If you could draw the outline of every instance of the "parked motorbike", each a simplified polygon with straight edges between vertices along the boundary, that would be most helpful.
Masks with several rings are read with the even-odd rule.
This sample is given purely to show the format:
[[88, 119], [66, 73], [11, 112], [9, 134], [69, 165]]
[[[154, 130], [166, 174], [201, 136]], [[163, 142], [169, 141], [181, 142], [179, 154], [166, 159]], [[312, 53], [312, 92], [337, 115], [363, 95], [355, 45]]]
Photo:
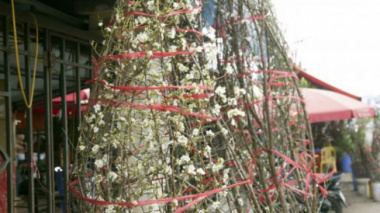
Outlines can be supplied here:
[[[328, 212], [342, 213], [343, 211], [343, 206], [347, 207], [347, 205], [345, 197], [342, 192], [339, 186], [339, 182], [342, 177], [342, 173], [334, 173], [331, 177], [321, 184], [327, 192], [327, 196], [325, 198], [322, 194], [320, 190], [319, 191], [319, 212], [322, 213], [330, 213]], [[295, 197], [300, 205], [301, 211], [306, 212], [307, 212], [303, 195], [298, 194]]]
[[344, 194], [343, 194], [339, 185], [340, 181], [342, 177], [342, 173], [334, 173], [334, 175], [330, 177], [327, 181], [324, 182], [324, 186], [328, 193], [327, 197], [323, 199], [320, 209], [320, 213], [326, 213], [330, 212], [341, 213], [343, 212], [343, 208], [342, 206], [348, 207], [346, 201]]
[[[344, 194], [343, 194], [339, 185], [341, 179], [343, 175], [342, 173], [335, 173], [328, 179], [320, 184], [327, 192], [327, 196], [323, 196], [321, 191], [319, 189], [318, 196], [321, 199], [318, 199], [319, 209], [319, 213], [343, 213], [343, 206], [348, 207]], [[295, 207], [295, 212], [308, 212], [305, 204], [304, 195], [300, 194], [294, 194], [299, 206]], [[262, 209], [265, 213], [267, 211], [266, 209], [265, 200], [263, 194], [260, 197], [260, 204], [262, 204]], [[279, 203], [277, 205], [279, 208]], [[312, 182], [309, 184], [313, 184]], [[275, 207], [276, 208], [276, 204]]]

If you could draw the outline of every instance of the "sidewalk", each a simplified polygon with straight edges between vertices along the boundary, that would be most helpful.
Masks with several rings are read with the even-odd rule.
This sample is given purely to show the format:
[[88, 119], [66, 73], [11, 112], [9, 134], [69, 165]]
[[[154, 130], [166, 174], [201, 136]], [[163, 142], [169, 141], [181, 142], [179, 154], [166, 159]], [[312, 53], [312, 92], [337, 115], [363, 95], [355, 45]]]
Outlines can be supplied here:
[[376, 202], [372, 200], [365, 196], [360, 195], [355, 191], [348, 189], [344, 189], [343, 192], [346, 198], [348, 204], [348, 208], [343, 207], [343, 212], [346, 213], [380, 213], [380, 202]]

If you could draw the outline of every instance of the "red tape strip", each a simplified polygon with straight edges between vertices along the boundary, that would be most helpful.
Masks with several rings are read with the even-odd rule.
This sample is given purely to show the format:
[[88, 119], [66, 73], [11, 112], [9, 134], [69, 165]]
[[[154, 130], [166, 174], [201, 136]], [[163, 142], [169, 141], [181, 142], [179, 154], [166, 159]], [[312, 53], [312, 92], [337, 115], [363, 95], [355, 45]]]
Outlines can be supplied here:
[[90, 83], [95, 82], [95, 81], [110, 88], [121, 90], [132, 91], [140, 91], [159, 90], [163, 90], [182, 89], [196, 89], [213, 91], [214, 89], [211, 87], [209, 87], [204, 85], [190, 86], [192, 85], [182, 86], [172, 86], [174, 85], [166, 86], [129, 86], [111, 85], [107, 84], [106, 81], [98, 79], [92, 79], [88, 81]]
[[[108, 59], [113, 60], [120, 60], [134, 58], [144, 58], [148, 56], [148, 52], [132, 52], [134, 53], [129, 53], [118, 55], [110, 55], [102, 56], [101, 55], [100, 60], [104, 60]], [[190, 55], [195, 53], [195, 51], [180, 51], [176, 52], [152, 52], [150, 56], [150, 58], [154, 59], [157, 58], [162, 58], [175, 56], [180, 55]]]
[[127, 13], [124, 14], [124, 17], [127, 17], [133, 15], [137, 15], [149, 17], [156, 17], [159, 19], [163, 19], [168, 17], [182, 14], [197, 13], [201, 11], [202, 10], [201, 6], [196, 6], [198, 7], [194, 7], [187, 9], [177, 10], [166, 14], [160, 15], [146, 13], [142, 12], [134, 11]]
[[104, 99], [93, 99], [92, 102], [99, 102], [104, 105], [106, 105], [110, 104], [115, 107], [131, 107], [143, 109], [149, 109], [161, 111], [168, 111], [191, 116], [197, 117], [202, 119], [216, 121], [220, 119], [218, 118], [188, 111], [183, 111], [181, 108], [173, 106], [167, 105], [147, 105], [139, 104], [128, 102], [112, 100]]
[[162, 203], [167, 203], [175, 201], [175, 200], [180, 201], [190, 199], [195, 199], [195, 200], [185, 206], [180, 208], [175, 211], [176, 213], [180, 213], [186, 210], [200, 201], [209, 196], [228, 189], [239, 186], [247, 184], [250, 184], [254, 181], [250, 180], [247, 180], [231, 185], [221, 188], [214, 189], [204, 193], [195, 194], [191, 195], [184, 196], [172, 198], [167, 198], [150, 200], [138, 201], [136, 205], [130, 202], [114, 202], [102, 201], [94, 199], [87, 198], [80, 194], [74, 187], [74, 185], [78, 184], [79, 180], [77, 179], [76, 179], [69, 184], [69, 188], [71, 192], [73, 192], [75, 196], [82, 200], [95, 205], [114, 205], [132, 207], [144, 206], [153, 204]]

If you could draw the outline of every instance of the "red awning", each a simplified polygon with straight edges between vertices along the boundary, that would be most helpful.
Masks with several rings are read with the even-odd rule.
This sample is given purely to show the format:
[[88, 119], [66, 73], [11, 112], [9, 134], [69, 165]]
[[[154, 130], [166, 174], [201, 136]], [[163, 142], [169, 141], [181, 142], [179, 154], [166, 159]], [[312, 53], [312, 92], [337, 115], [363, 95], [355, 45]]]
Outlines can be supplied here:
[[[77, 102], [76, 92], [65, 95], [67, 96], [66, 97], [66, 102], [68, 106], [67, 109], [67, 114], [70, 115], [75, 114], [77, 111], [77, 106], [74, 106]], [[82, 104], [81, 108], [81, 112], [87, 109], [86, 105], [89, 99], [90, 95], [90, 89], [82, 89], [80, 93], [80, 103]], [[52, 112], [53, 115], [59, 115], [59, 113], [61, 109], [61, 97], [57, 97], [53, 99], [52, 98], [52, 103], [53, 107]], [[35, 103], [33, 111], [36, 112], [43, 112], [45, 111], [43, 102], [41, 102], [36, 104]]]
[[[306, 107], [311, 123], [357, 118], [373, 117], [375, 115], [375, 111], [373, 107], [367, 105], [359, 101], [336, 92], [321, 89], [301, 88], [304, 98], [306, 105]], [[71, 106], [77, 102], [76, 97], [76, 93], [71, 93], [66, 96], [66, 101], [68, 105], [67, 115], [72, 115], [76, 114], [77, 108], [76, 106]], [[81, 111], [87, 110], [87, 103], [90, 96], [90, 89], [86, 89], [82, 90], [80, 96], [82, 105], [81, 107]], [[61, 98], [57, 97], [52, 100], [53, 106], [53, 114], [58, 115], [60, 111]], [[43, 112], [45, 110], [42, 108], [37, 108], [33, 111], [39, 111]], [[43, 108], [43, 102], [35, 105], [41, 105]]]
[[304, 71], [300, 68], [294, 64], [293, 65], [294, 70], [298, 73], [299, 77], [303, 77], [309, 81], [317, 86], [318, 88], [330, 90], [344, 95], [352, 98], [357, 100], [361, 100], [361, 97], [357, 96], [342, 90], [336, 87], [321, 80], [311, 75]]
[[[80, 93], [80, 101], [82, 102], [89, 99], [90, 95], [90, 89], [82, 89]], [[76, 96], [76, 92], [72, 92], [74, 93], [67, 94], [66, 97], [66, 102], [69, 103], [77, 103]], [[57, 97], [53, 99], [52, 100], [53, 105], [56, 104], [61, 104], [61, 97]]]
[[375, 111], [373, 107], [367, 105], [359, 101], [336, 92], [326, 90], [305, 88], [301, 88], [302, 93], [305, 99], [306, 107], [311, 123], [322, 122], [336, 120], [341, 120], [353, 118], [359, 118], [372, 117], [375, 115]]

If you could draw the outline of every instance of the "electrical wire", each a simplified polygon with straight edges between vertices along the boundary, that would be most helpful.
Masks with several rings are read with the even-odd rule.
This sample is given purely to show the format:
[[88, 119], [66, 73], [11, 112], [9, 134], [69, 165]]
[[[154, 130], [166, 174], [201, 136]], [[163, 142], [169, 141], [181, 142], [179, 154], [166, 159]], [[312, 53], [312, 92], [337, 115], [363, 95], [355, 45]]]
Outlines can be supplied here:
[[[18, 51], [17, 36], [16, 19], [15, 15], [14, 0], [11, 0], [12, 16], [13, 29], [14, 39], [15, 56], [16, 60], [16, 64], [18, 79], [20, 87], [24, 102], [27, 108], [31, 108], [33, 104], [33, 100], [35, 87], [36, 75], [37, 68], [38, 52], [39, 35], [38, 34], [38, 25], [36, 17], [32, 14], [31, 14], [33, 18], [35, 24], [36, 32], [35, 52], [34, 67], [33, 75], [32, 80], [32, 85], [30, 95], [28, 99], [27, 100], [26, 95], [24, 90], [24, 86], [22, 80], [20, 66]], [[28, 101], [29, 98], [29, 103]]]

